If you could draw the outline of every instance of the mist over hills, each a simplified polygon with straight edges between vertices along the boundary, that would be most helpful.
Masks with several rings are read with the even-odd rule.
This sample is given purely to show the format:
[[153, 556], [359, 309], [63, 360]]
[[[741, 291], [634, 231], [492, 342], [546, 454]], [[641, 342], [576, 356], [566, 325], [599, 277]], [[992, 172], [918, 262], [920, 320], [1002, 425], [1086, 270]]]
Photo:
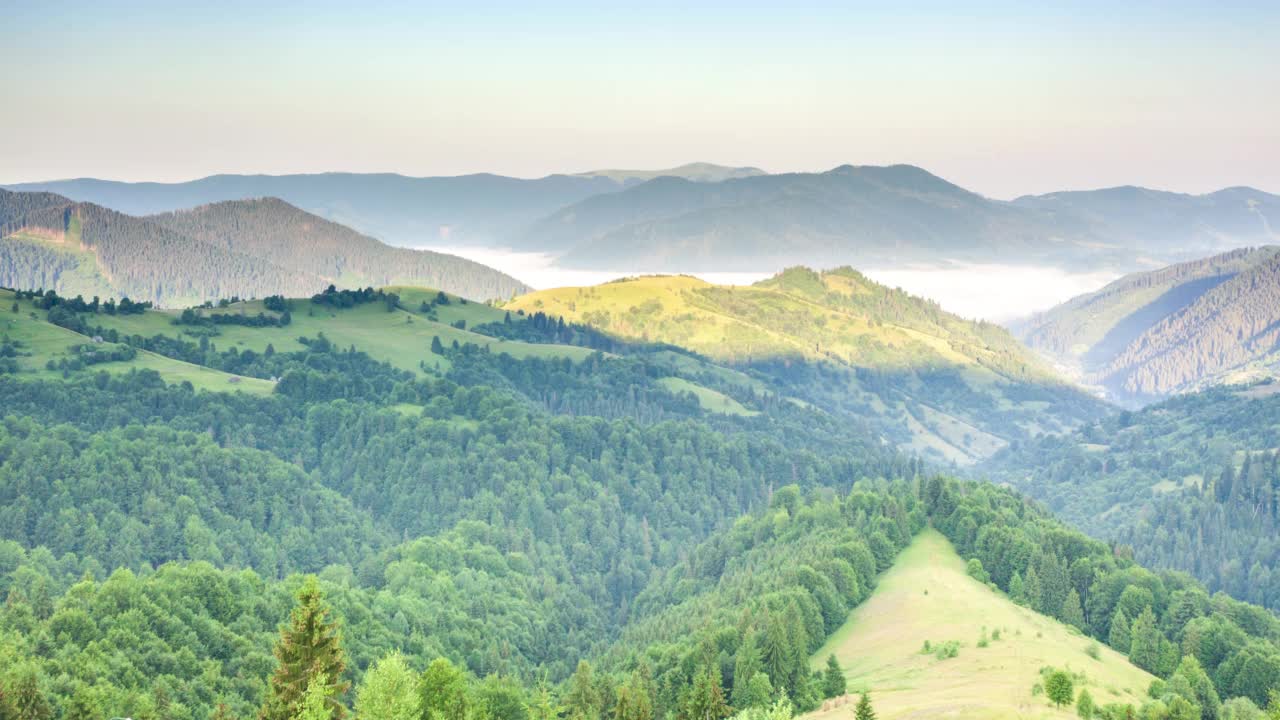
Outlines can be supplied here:
[[263, 296], [282, 293], [308, 296], [331, 284], [349, 286], [425, 283], [474, 298], [504, 298], [529, 289], [517, 280], [472, 261], [445, 254], [394, 248], [276, 200], [234, 201], [151, 217], [135, 217], [86, 202], [78, 202], [50, 193], [0, 192], [0, 285], [18, 288], [46, 288], [72, 295], [126, 296], [163, 305], [197, 304], [222, 298]]
[[826, 172], [770, 174], [756, 168], [694, 163], [664, 170], [605, 170], [527, 180], [488, 174], [418, 178], [392, 174], [220, 175], [184, 183], [127, 183], [88, 179], [19, 184], [10, 189], [54, 192], [133, 214], [155, 214], [226, 200], [272, 196], [392, 244], [502, 247], [551, 254], [566, 268], [655, 272], [776, 271], [789, 265], [883, 267], [954, 262], [1036, 264], [1072, 270], [1107, 268], [1122, 272], [1145, 270], [1243, 246], [1276, 242], [1280, 219], [1280, 197], [1240, 186], [1200, 196], [1129, 187], [1024, 196], [1009, 202], [989, 199], [911, 165], [871, 166], [842, 165]]

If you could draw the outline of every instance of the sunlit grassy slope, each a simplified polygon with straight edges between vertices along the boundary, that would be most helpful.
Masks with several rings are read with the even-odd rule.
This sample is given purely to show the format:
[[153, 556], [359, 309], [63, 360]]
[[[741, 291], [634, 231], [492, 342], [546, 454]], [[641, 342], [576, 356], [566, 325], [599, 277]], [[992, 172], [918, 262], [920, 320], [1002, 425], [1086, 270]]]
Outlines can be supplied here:
[[[564, 317], [628, 339], [667, 343], [686, 348], [732, 368], [754, 367], [788, 382], [808, 382], [811, 393], [793, 389], [787, 393], [830, 408], [834, 402], [854, 416], [877, 419], [889, 440], [908, 450], [947, 462], [967, 463], [991, 455], [1017, 437], [1069, 429], [1097, 403], [1070, 388], [1000, 327], [951, 315], [932, 302], [877, 284], [850, 268], [821, 272], [795, 267], [751, 286], [717, 286], [689, 276], [644, 276], [588, 287], [545, 290], [518, 297], [505, 306], [508, 310]], [[844, 372], [796, 375], [795, 363], [839, 369]]]
[[[47, 361], [73, 357], [72, 347], [91, 342], [90, 338], [47, 322], [44, 312], [36, 309], [29, 301], [18, 301], [19, 312], [11, 312], [16, 297], [11, 291], [0, 290], [0, 338], [7, 337], [20, 343], [18, 360], [21, 370], [17, 377], [43, 378], [60, 376], [59, 372], [46, 369]], [[112, 373], [126, 372], [132, 369], [149, 369], [157, 371], [165, 381], [171, 383], [189, 382], [197, 389], [223, 391], [239, 391], [263, 395], [271, 393], [274, 384], [267, 381], [251, 378], [240, 378], [234, 381], [229, 374], [139, 350], [136, 358], [130, 361], [110, 362], [93, 365], [84, 372], [106, 371]]]
[[[1085, 685], [1098, 705], [1116, 702], [1140, 705], [1153, 677], [1129, 663], [1125, 657], [1100, 644], [1096, 660], [1086, 651], [1094, 642], [1065, 625], [1020, 606], [966, 574], [964, 563], [941, 533], [927, 529], [907, 548], [883, 577], [872, 596], [854, 611], [844, 626], [812, 657], [815, 669], [833, 652], [845, 668], [850, 692], [870, 691], [880, 720], [940, 718], [995, 720], [1019, 718], [1075, 718], [1074, 708], [1054, 709], [1042, 695], [1033, 695], [1033, 686], [1041, 680], [1040, 669], [1048, 665], [1084, 675]], [[961, 645], [956, 657], [943, 660], [921, 651], [926, 640], [933, 645], [957, 640]], [[807, 716], [815, 720], [852, 717], [851, 704], [829, 703], [827, 708]], [[989, 639], [988, 647], [977, 647], [985, 629]]]
[[1016, 377], [1046, 372], [1007, 333], [992, 325], [966, 321], [941, 310], [936, 304], [874, 283], [855, 271], [845, 268], [821, 273], [797, 267], [752, 286], [718, 286], [687, 276], [648, 276], [583, 288], [565, 288], [535, 292], [515, 299], [506, 307], [531, 312], [541, 311], [586, 323], [625, 337], [669, 342], [721, 360], [748, 361], [790, 356], [853, 362], [861, 366], [891, 369], [937, 364], [987, 367], [1002, 375]]

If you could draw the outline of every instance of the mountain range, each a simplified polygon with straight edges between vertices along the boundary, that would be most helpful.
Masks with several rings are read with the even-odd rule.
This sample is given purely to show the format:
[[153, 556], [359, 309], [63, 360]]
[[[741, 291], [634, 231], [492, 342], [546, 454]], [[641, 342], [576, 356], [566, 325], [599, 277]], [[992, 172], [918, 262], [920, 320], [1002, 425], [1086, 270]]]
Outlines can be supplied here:
[[13, 190], [48, 191], [133, 214], [155, 214], [219, 201], [271, 196], [398, 246], [482, 245], [549, 253], [567, 268], [664, 272], [743, 270], [773, 272], [788, 265], [884, 267], [950, 262], [1045, 264], [1070, 269], [1110, 268], [1123, 272], [1149, 269], [1238, 247], [1276, 242], [1280, 222], [1280, 197], [1250, 188], [1230, 188], [1201, 196], [1130, 187], [1020, 197], [1009, 202], [982, 197], [915, 166], [841, 166], [825, 172], [769, 174], [757, 169], [695, 163], [662, 171], [605, 170], [527, 180], [488, 174], [418, 178], [390, 174], [220, 175], [183, 183], [130, 183], [85, 179], [12, 185]]
[[472, 298], [506, 298], [529, 289], [517, 280], [472, 261], [445, 254], [392, 247], [275, 199], [231, 201], [151, 216], [137, 217], [50, 193], [17, 193], [0, 190], [0, 287], [55, 289], [69, 295], [120, 297], [172, 306], [191, 305], [232, 297], [260, 297], [273, 294], [310, 294], [333, 284], [348, 287], [402, 283], [429, 284]]

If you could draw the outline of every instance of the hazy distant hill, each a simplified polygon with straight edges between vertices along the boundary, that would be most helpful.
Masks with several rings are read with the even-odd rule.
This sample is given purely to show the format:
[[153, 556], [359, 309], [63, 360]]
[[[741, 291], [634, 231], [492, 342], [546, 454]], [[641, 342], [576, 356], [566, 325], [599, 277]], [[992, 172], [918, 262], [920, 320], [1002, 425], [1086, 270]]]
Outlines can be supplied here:
[[752, 286], [718, 286], [687, 276], [645, 276], [584, 288], [564, 288], [535, 292], [517, 298], [506, 307], [530, 314], [540, 312], [587, 324], [622, 338], [668, 343], [693, 350], [716, 361], [765, 375], [800, 399], [830, 411], [874, 423], [888, 440], [940, 460], [966, 462], [990, 455], [1010, 440], [1047, 431], [1060, 431], [1104, 411], [1100, 403], [1059, 380], [1002, 328], [988, 323], [967, 321], [944, 311], [934, 303], [873, 282], [849, 267], [823, 272], [795, 267]]
[[1064, 227], [1093, 233], [1158, 258], [1167, 259], [1188, 259], [1244, 246], [1259, 245], [1280, 241], [1280, 197], [1247, 187], [1234, 187], [1203, 195], [1191, 195], [1127, 186], [1089, 191], [1062, 192], [1017, 198], [1015, 204], [1044, 211], [1062, 222]]
[[230, 202], [143, 219], [49, 193], [0, 192], [0, 286], [55, 289], [64, 294], [122, 296], [169, 305], [195, 304], [211, 299], [279, 294], [310, 295], [333, 283], [346, 287], [395, 283], [428, 284], [465, 296], [479, 298], [506, 297], [528, 289], [517, 280], [479, 264], [449, 255], [393, 248], [276, 200]]
[[1214, 382], [1243, 379], [1252, 374], [1268, 372], [1280, 359], [1280, 251], [1277, 247], [1240, 250], [1151, 272], [1125, 276], [1096, 292], [1076, 298], [1017, 326], [1016, 330], [1029, 345], [1079, 375], [1084, 381], [1101, 385], [1117, 398], [1133, 400], [1151, 399]]
[[694, 162], [681, 167], [661, 170], [603, 170], [571, 175], [556, 174], [534, 180], [487, 174], [441, 177], [411, 177], [395, 174], [330, 173], [283, 175], [217, 175], [182, 183], [132, 183], [93, 179], [78, 179], [8, 185], [9, 190], [53, 192], [75, 200], [91, 202], [132, 215], [149, 215], [229, 200], [275, 197], [327, 219], [348, 226], [392, 244], [411, 247], [436, 244], [481, 244], [504, 245], [541, 217], [589, 196], [617, 191], [630, 185], [659, 176], [677, 176], [703, 182], [764, 173], [756, 168], [733, 168]]
[[413, 178], [395, 174], [328, 173], [304, 175], [218, 175], [181, 183], [130, 183], [92, 179], [61, 180], [8, 186], [11, 190], [55, 192], [76, 200], [91, 202], [134, 215], [148, 215], [223, 201], [275, 196], [316, 215], [348, 226], [392, 244], [406, 246], [453, 244], [500, 244], [538, 218], [591, 195], [619, 190], [624, 186], [609, 178], [556, 175], [531, 180], [487, 174], [446, 177]]
[[709, 184], [662, 177], [615, 194], [590, 197], [533, 225], [522, 241], [524, 247], [564, 252], [563, 263], [580, 267], [635, 267], [650, 270], [758, 270], [786, 264], [900, 264], [908, 262], [959, 260], [988, 261], [1035, 260], [1060, 264], [1078, 264], [1087, 252], [1092, 261], [1131, 261], [1124, 249], [1104, 247], [1103, 237], [1085, 227], [1064, 233], [1063, 222], [1038, 209], [987, 199], [913, 166], [845, 166], [827, 172], [756, 176]]
[[753, 167], [729, 167], [707, 163], [695, 162], [673, 168], [656, 170], [614, 169], [604, 169], [575, 174], [579, 177], [606, 177], [624, 185], [628, 185], [646, 181], [665, 176], [677, 177], [696, 182], [719, 182], [728, 179], [766, 175], [766, 171]]

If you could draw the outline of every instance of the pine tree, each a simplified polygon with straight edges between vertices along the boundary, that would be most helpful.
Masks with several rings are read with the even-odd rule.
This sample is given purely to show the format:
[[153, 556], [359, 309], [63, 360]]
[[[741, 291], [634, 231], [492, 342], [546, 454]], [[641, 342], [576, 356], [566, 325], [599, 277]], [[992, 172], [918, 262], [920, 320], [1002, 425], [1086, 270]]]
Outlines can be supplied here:
[[1024, 591], [1025, 605], [1030, 608], [1039, 610], [1041, 606], [1041, 584], [1037, 573], [1034, 567], [1028, 567], [1024, 580]]
[[289, 624], [281, 629], [281, 635], [274, 650], [278, 665], [270, 681], [267, 699], [259, 714], [259, 720], [295, 720], [305, 695], [318, 675], [325, 677], [324, 694], [328, 714], [324, 720], [342, 720], [347, 713], [340, 700], [350, 685], [341, 679], [346, 667], [345, 654], [342, 648], [338, 621], [329, 619], [330, 609], [324, 601], [317, 580], [309, 577], [297, 595], [297, 603], [291, 615]]
[[1083, 630], [1085, 625], [1085, 620], [1078, 593], [1073, 587], [1068, 593], [1060, 612], [1060, 619], [1066, 624]]
[[1150, 606], [1144, 608], [1136, 621], [1131, 626], [1131, 633], [1130, 659], [1135, 665], [1149, 672], [1156, 672], [1160, 662], [1161, 643], [1162, 637], [1156, 625], [1155, 617]]
[[772, 622], [772, 615], [766, 614], [763, 626], [764, 630], [764, 639], [762, 651], [763, 668], [775, 689], [789, 690], [787, 683], [790, 670], [790, 650], [786, 631], [781, 622]]
[[462, 671], [445, 658], [437, 658], [430, 663], [419, 681], [419, 707], [422, 720], [465, 720], [468, 715], [467, 683]]
[[18, 681], [13, 685], [11, 703], [13, 720], [52, 720], [53, 710], [40, 689], [38, 678], [34, 671], [30, 671], [20, 677]]
[[855, 720], [876, 720], [876, 715], [874, 711], [869, 697], [869, 693], [863, 692], [855, 709]]
[[1122, 608], [1118, 608], [1111, 621], [1108, 639], [1108, 644], [1119, 652], [1127, 655], [1132, 644], [1129, 622]]
[[732, 710], [726, 701], [720, 681], [720, 673], [714, 665], [708, 665], [695, 676], [694, 683], [687, 689], [678, 714], [678, 720], [722, 720], [732, 715]]
[[759, 635], [754, 628], [749, 628], [746, 632], [735, 655], [732, 696], [732, 704], [739, 709], [745, 709], [754, 705], [748, 701], [749, 684], [752, 679], [763, 667], [759, 639]]
[[430, 350], [432, 354], [442, 355], [444, 352], [444, 348], [438, 335], [432, 337]]
[[743, 709], [762, 708], [767, 707], [773, 700], [775, 694], [771, 681], [766, 673], [761, 671], [756, 673], [746, 684], [747, 689], [744, 698], [744, 704], [736, 706]]
[[823, 698], [830, 698], [837, 697], [846, 694], [846, 679], [835, 655], [831, 654], [828, 658], [822, 679]]
[[580, 660], [576, 669], [570, 680], [570, 688], [565, 701], [568, 720], [599, 720], [601, 713], [601, 700], [590, 664], [584, 660]]
[[615, 707], [615, 720], [653, 720], [655, 699], [652, 684], [651, 670], [646, 663], [642, 663], [633, 671], [626, 684], [618, 689]]

